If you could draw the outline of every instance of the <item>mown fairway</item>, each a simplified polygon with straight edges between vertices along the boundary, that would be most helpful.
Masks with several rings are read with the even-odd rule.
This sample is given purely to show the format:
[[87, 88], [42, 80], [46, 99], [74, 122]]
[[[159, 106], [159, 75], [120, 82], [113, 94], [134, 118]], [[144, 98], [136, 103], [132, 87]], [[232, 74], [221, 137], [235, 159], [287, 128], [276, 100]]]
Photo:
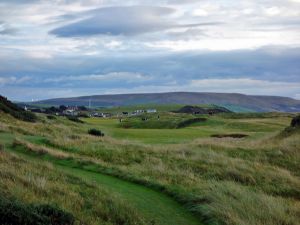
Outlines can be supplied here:
[[[243, 118], [237, 119], [227, 118], [223, 118], [223, 116], [214, 116], [212, 117], [204, 116], [208, 121], [196, 123], [188, 127], [177, 129], [145, 129], [141, 128], [135, 129], [128, 129], [120, 128], [120, 123], [118, 119], [114, 118], [87, 118], [81, 119], [88, 124], [98, 128], [102, 130], [110, 136], [120, 139], [126, 139], [149, 144], [165, 144], [184, 143], [189, 142], [198, 138], [205, 138], [217, 133], [232, 133], [241, 132], [247, 134], [251, 137], [261, 136], [284, 128], [290, 123], [291, 117], [286, 116], [278, 117], [274, 119], [271, 114], [269, 118]], [[150, 121], [138, 121], [141, 123], [149, 123]], [[174, 116], [170, 116], [170, 122]], [[163, 116], [167, 118], [167, 115]], [[180, 115], [175, 117], [182, 116]]]
[[[89, 224], [231, 224], [264, 224], [269, 225], [298, 224], [300, 212], [300, 162], [300, 131], [296, 129], [288, 132], [284, 131], [294, 115], [277, 113], [261, 114], [230, 114], [206, 116], [207, 120], [191, 124], [187, 127], [176, 129], [149, 129], [141, 128], [148, 122], [134, 118], [135, 128], [121, 128], [118, 118], [81, 118], [85, 123], [76, 123], [61, 117], [49, 119], [40, 113], [37, 123], [22, 122], [1, 112], [0, 123], [2, 151], [1, 156], [1, 191], [28, 203], [35, 202], [56, 203], [62, 208]], [[95, 128], [105, 133], [105, 137], [98, 137], [87, 134], [90, 128]], [[176, 115], [164, 113], [159, 119], [173, 123]], [[216, 134], [220, 136], [246, 134], [245, 138], [212, 138]], [[72, 198], [75, 204], [67, 203]], [[154, 114], [152, 119], [158, 118]]]

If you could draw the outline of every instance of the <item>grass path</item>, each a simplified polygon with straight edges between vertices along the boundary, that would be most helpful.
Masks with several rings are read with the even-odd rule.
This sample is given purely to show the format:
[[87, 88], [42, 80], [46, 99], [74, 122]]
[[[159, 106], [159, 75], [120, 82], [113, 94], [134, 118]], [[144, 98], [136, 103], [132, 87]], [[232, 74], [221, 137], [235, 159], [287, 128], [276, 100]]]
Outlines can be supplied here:
[[[52, 162], [54, 166], [64, 172], [80, 178], [89, 182], [93, 182], [117, 194], [122, 198], [127, 201], [143, 215], [148, 221], [155, 221], [154, 224], [167, 225], [197, 225], [201, 224], [197, 218], [195, 217], [182, 206], [174, 200], [164, 194], [141, 185], [136, 184], [111, 176], [79, 168], [75, 168], [70, 166], [62, 160], [52, 160], [46, 157], [40, 157], [18, 151], [17, 153], [31, 160], [43, 160]], [[4, 133], [0, 133], [0, 142], [6, 145], [8, 150], [16, 152], [11, 148], [9, 147], [13, 139], [13, 136]]]

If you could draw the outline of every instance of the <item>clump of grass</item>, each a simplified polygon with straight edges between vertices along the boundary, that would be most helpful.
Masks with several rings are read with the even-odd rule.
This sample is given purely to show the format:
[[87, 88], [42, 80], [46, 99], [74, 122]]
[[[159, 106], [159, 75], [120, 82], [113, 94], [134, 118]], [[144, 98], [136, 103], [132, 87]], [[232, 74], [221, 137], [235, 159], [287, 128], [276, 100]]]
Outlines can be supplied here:
[[93, 128], [88, 130], [88, 134], [92, 135], [97, 136], [103, 137], [104, 135], [104, 133], [100, 130]]
[[67, 159], [71, 157], [70, 155], [64, 152], [52, 149], [44, 146], [40, 146], [36, 145], [30, 143], [19, 139], [15, 139], [13, 142], [13, 147], [16, 148], [21, 147], [30, 152], [36, 153], [40, 155], [50, 154], [57, 158], [62, 159]]
[[57, 118], [53, 115], [47, 115], [47, 119], [51, 120], [55, 120]]
[[67, 116], [68, 119], [73, 122], [80, 123], [85, 123], [77, 117], [75, 116]]
[[226, 137], [235, 138], [241, 138], [248, 137], [248, 135], [244, 134], [235, 133], [231, 134], [215, 134], [211, 135], [211, 137], [220, 138], [228, 138]]
[[72, 214], [61, 209], [56, 206], [45, 204], [27, 204], [15, 199], [10, 199], [3, 196], [3, 194], [0, 194], [0, 212], [1, 224], [19, 224], [42, 225], [74, 225], [75, 219]]

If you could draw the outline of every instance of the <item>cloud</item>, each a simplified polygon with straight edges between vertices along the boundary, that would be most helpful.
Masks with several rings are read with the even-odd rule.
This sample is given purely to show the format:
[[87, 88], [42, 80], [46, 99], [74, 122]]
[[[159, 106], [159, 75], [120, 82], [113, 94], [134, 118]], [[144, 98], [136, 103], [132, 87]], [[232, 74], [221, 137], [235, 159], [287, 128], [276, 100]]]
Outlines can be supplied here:
[[111, 72], [113, 73], [101, 74], [82, 75], [76, 76], [63, 76], [52, 78], [50, 78], [43, 81], [46, 82], [56, 82], [77, 81], [93, 81], [91, 82], [100, 81], [111, 81], [109, 82], [116, 81], [121, 81], [131, 83], [136, 82], [140, 82], [144, 81], [149, 80], [152, 78], [139, 73], [123, 72]]
[[[0, 4], [0, 71], [1, 92], [22, 98], [35, 95], [48, 97], [70, 95], [115, 92], [196, 90], [200, 88], [192, 85], [192, 80], [204, 89], [214, 86], [218, 90], [227, 90], [227, 86], [241, 92], [280, 94], [287, 96], [298, 96], [300, 92], [291, 83], [299, 84], [300, 80], [299, 17], [299, 0], [228, 1], [192, 0], [131, 0], [127, 1], [113, 0], [56, 0], [50, 1], [40, 0], [2, 0]], [[22, 77], [30, 75], [30, 80], [22, 82]], [[213, 21], [225, 21], [222, 24]]]
[[12, 77], [0, 77], [0, 86], [6, 85], [17, 84], [22, 84], [32, 79], [30, 78], [32, 77], [26, 76], [25, 76], [18, 78], [14, 76], [10, 76]]
[[0, 20], [0, 35], [15, 35], [17, 33], [17, 29], [13, 28], [7, 24], [8, 23], [2, 22]]
[[194, 27], [212, 25], [219, 24], [215, 22], [213, 22], [186, 24], [173, 23], [172, 20], [165, 18], [175, 12], [174, 9], [166, 7], [142, 6], [131, 6], [129, 7], [107, 7], [89, 11], [90, 16], [77, 22], [73, 23], [55, 29], [49, 32], [59, 37], [77, 37], [99, 35], [127, 35], [129, 36], [166, 30], [171, 28]]
[[29, 4], [35, 2], [39, 2], [42, 0], [3, 0], [2, 3], [11, 4]]
[[241, 93], [245, 93], [255, 95], [280, 95], [287, 94], [287, 91], [291, 95], [296, 92], [296, 93], [300, 91], [300, 82], [288, 82], [278, 81], [262, 80], [246, 78], [231, 78], [227, 79], [209, 79], [191, 80], [190, 85], [193, 90], [206, 91], [222, 92]]

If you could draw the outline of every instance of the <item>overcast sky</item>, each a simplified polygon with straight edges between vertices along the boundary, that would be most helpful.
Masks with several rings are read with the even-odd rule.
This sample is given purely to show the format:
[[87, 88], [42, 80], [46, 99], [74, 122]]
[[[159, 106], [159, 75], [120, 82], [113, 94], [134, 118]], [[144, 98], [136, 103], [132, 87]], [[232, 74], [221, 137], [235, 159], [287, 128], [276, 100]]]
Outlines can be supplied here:
[[126, 0], [0, 0], [0, 94], [15, 100], [37, 100], [49, 98], [98, 94], [178, 91], [233, 92], [258, 95], [280, 95], [300, 99], [300, 0], [215, 0]]

